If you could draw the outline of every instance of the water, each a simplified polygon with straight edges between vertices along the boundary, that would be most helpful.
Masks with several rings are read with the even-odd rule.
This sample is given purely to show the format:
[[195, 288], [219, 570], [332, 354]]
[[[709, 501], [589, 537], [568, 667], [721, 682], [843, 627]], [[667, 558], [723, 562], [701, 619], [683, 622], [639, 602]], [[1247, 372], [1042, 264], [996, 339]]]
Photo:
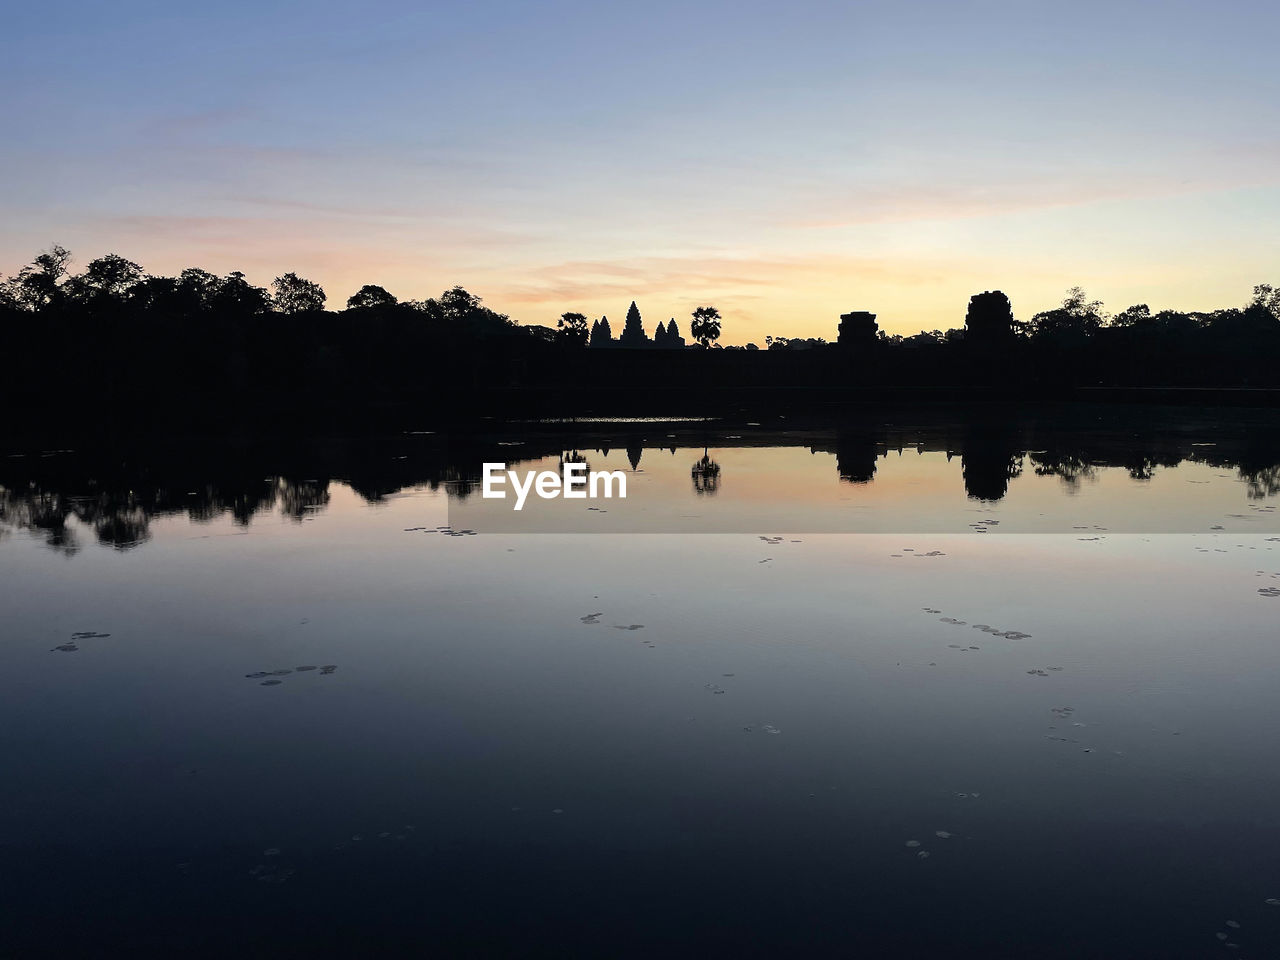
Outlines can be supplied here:
[[[1227, 463], [1262, 432], [1234, 418], [1178, 438], [1190, 455], [1139, 472], [1091, 454], [1068, 483], [1013, 447], [1022, 467], [998, 499], [970, 496], [959, 452], [882, 450], [873, 476], [844, 481], [822, 428], [723, 427], [737, 437], [681, 435], [640, 447], [639, 481], [607, 534], [486, 532], [475, 518], [500, 522], [470, 489], [470, 447], [424, 453], [421, 437], [289, 449], [278, 475], [264, 449], [159, 447], [126, 459], [85, 451], [7, 459], [0, 564], [0, 868], [5, 944], [16, 954], [153, 950], [197, 940], [209, 951], [374, 951], [423, 946], [472, 955], [848, 955], [1192, 957], [1280, 955], [1280, 707], [1280, 542], [1265, 462]], [[700, 513], [714, 532], [696, 535], [623, 533], [644, 510], [667, 519]], [[627, 458], [625, 442], [604, 454], [586, 435], [507, 439], [502, 425], [491, 440], [576, 449], [594, 463]], [[721, 470], [718, 490], [696, 492], [691, 474], [706, 441]], [[877, 533], [822, 533], [820, 518], [855, 508]], [[558, 502], [531, 523], [552, 530], [572, 519]], [[901, 426], [929, 447], [935, 424]]]

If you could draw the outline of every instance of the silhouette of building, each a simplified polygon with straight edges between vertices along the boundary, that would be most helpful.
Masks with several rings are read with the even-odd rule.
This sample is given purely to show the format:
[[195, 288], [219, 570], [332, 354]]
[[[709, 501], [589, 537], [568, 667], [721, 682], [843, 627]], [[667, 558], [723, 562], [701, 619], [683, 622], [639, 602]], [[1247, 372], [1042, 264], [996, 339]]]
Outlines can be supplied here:
[[610, 347], [615, 345], [607, 315], [593, 323], [588, 342], [589, 347], [596, 348]]
[[965, 321], [966, 339], [972, 343], [993, 344], [1005, 342], [1013, 338], [1014, 330], [1014, 320], [1009, 299], [1003, 292], [997, 290], [984, 292], [971, 297], [969, 303]]
[[680, 336], [676, 321], [673, 317], [668, 324], [659, 323], [654, 335], [652, 346], [661, 349], [676, 349], [683, 348], [686, 344], [684, 338]]
[[668, 348], [682, 348], [687, 345], [685, 339], [680, 335], [676, 320], [673, 316], [667, 325], [666, 338], [666, 344]]
[[652, 346], [652, 342], [645, 333], [642, 325], [641, 316], [635, 301], [632, 301], [627, 313], [623, 330], [618, 339], [618, 346], [626, 348], [643, 348]]
[[841, 321], [838, 328], [838, 345], [845, 349], [852, 349], [871, 346], [876, 342], [878, 330], [876, 314], [864, 311], [855, 311], [841, 315]]

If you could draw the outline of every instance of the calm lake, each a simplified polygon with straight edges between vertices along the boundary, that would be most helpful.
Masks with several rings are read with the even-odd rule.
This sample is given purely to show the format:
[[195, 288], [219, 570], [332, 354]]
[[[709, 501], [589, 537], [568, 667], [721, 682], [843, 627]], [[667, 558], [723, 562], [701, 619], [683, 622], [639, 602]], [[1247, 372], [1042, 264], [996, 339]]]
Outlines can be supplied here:
[[[244, 954], [406, 950], [451, 955], [669, 956], [1276, 957], [1280, 948], [1280, 418], [1273, 411], [1095, 408], [1021, 411], [907, 409], [823, 418], [483, 424], [461, 434], [427, 430], [381, 439], [160, 440], [133, 448], [7, 442], [0, 451], [0, 954], [22, 956], [132, 949]], [[545, 470], [570, 461], [628, 474], [627, 499], [530, 502], [520, 513], [479, 493], [482, 462]]]

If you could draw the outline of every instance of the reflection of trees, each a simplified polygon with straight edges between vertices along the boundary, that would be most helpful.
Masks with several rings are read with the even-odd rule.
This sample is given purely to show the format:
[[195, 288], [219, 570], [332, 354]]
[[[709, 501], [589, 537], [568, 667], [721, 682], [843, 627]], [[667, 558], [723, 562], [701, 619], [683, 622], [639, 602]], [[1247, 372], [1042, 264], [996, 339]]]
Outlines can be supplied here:
[[76, 498], [72, 503], [72, 514], [82, 523], [92, 528], [99, 542], [123, 550], [139, 545], [150, 538], [150, 520], [155, 508], [155, 497], [164, 495], [158, 492], [148, 494], [138, 494], [131, 490], [123, 492], [102, 491], [95, 497]]
[[99, 541], [119, 549], [126, 549], [137, 545], [149, 539], [149, 518], [145, 511], [137, 504], [120, 504], [110, 511], [95, 518], [93, 526]]
[[67, 528], [66, 521], [71, 512], [70, 508], [59, 494], [37, 490], [17, 491], [0, 486], [0, 523], [13, 528], [40, 531], [49, 547], [70, 556], [79, 550], [79, 545], [73, 531]]
[[1280, 465], [1273, 465], [1265, 468], [1247, 470], [1242, 467], [1239, 471], [1240, 478], [1247, 484], [1247, 494], [1250, 499], [1262, 499], [1280, 494]]
[[[340, 478], [366, 502], [375, 503], [404, 489], [427, 486], [458, 502], [479, 491], [479, 464], [490, 462], [586, 464], [585, 450], [625, 449], [634, 467], [638, 467], [644, 436], [638, 431], [622, 436], [585, 429], [526, 433], [518, 444], [489, 435], [461, 434], [410, 440], [245, 440], [216, 445], [159, 446], [142, 451], [88, 451], [0, 457], [0, 527], [26, 531], [63, 554], [75, 554], [86, 541], [124, 549], [147, 542], [155, 517], [185, 516], [197, 524], [223, 519], [247, 527], [254, 517], [274, 511], [298, 521], [329, 506], [332, 478]], [[838, 424], [833, 433], [818, 434], [811, 451], [834, 452], [841, 481], [858, 484], [872, 482], [885, 450], [946, 451], [961, 456], [964, 487], [971, 498], [998, 501], [1028, 461], [1038, 477], [1057, 477], [1069, 493], [1107, 468], [1124, 469], [1134, 480], [1148, 480], [1160, 467], [1192, 462], [1236, 473], [1253, 500], [1280, 496], [1280, 441], [1264, 417], [1238, 424], [1207, 418], [1205, 425], [1178, 422], [1173, 428], [1112, 420], [1100, 425], [1096, 413], [1075, 421], [1010, 417], [988, 410], [970, 421], [951, 419], [933, 430], [853, 421]], [[691, 463], [691, 486], [696, 497], [718, 494], [722, 467], [710, 457], [706, 435], [702, 456]]]
[[694, 490], [697, 495], [714, 495], [718, 492], [721, 475], [721, 468], [719, 464], [711, 459], [705, 447], [704, 454], [699, 460], [695, 462], [691, 470], [691, 476]]
[[585, 456], [575, 449], [569, 452], [562, 451], [559, 460], [559, 472], [563, 476], [566, 465], [571, 464], [582, 464], [584, 471], [589, 473], [591, 469], [590, 465]]
[[330, 497], [327, 480], [310, 480], [295, 482], [282, 477], [277, 480], [277, 493], [282, 512], [286, 516], [296, 521], [301, 521], [305, 516], [323, 509], [329, 502]]
[[92, 480], [85, 481], [75, 496], [67, 496], [29, 482], [23, 491], [0, 486], [0, 522], [7, 526], [41, 532], [49, 546], [69, 555], [80, 550], [72, 520], [92, 530], [97, 542], [124, 550], [150, 540], [150, 521], [155, 517], [183, 513], [194, 523], [211, 523], [229, 512], [235, 523], [247, 527], [252, 517], [279, 506], [283, 514], [297, 521], [325, 507], [329, 501], [328, 480], [293, 481], [279, 476], [271, 480], [231, 483], [229, 491], [217, 484], [208, 482], [194, 490], [185, 489], [186, 484], [143, 486], [133, 477], [120, 488], [107, 489]]
[[118, 497], [107, 494], [91, 497], [69, 498], [55, 492], [30, 488], [21, 495], [6, 488], [0, 488], [0, 523], [20, 529], [42, 532], [46, 545], [69, 556], [80, 549], [79, 541], [69, 522], [73, 519], [92, 529], [99, 542], [121, 549], [132, 547], [149, 539], [150, 513], [142, 503], [130, 494]]
[[1096, 470], [1093, 464], [1076, 454], [1054, 454], [1046, 452], [1029, 454], [1036, 476], [1055, 476], [1059, 478], [1068, 491], [1073, 493], [1077, 491], [1082, 481], [1096, 481]]
[[207, 483], [189, 494], [186, 509], [187, 516], [195, 523], [210, 523], [229, 512], [236, 524], [247, 527], [253, 516], [271, 509], [277, 503], [280, 479], [273, 477], [269, 479], [251, 481]]
[[1127, 461], [1125, 466], [1131, 479], [1139, 481], [1149, 481], [1154, 477], [1155, 468], [1159, 465], [1153, 457], [1137, 457]]

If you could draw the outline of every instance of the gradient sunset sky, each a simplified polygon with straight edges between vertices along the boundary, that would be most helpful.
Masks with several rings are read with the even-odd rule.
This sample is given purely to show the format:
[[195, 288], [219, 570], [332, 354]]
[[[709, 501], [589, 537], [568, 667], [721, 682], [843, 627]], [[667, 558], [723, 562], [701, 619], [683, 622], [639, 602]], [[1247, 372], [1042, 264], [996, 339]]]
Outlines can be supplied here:
[[765, 334], [833, 337], [841, 311], [871, 309], [890, 333], [961, 325], [969, 294], [1003, 288], [1021, 319], [1056, 304], [1075, 283], [1116, 310], [1135, 302], [1194, 310], [1244, 304], [1254, 283], [1280, 283], [1280, 10], [1278, 2], [1126, 2], [458, 3], [70, 2], [9, 7], [0, 39], [0, 74], [7, 96], [0, 154], [0, 273], [12, 273], [55, 240], [72, 249], [77, 263], [115, 251], [160, 274], [195, 265], [219, 273], [242, 269], [259, 285], [290, 269], [322, 283], [334, 308], [365, 282], [417, 299], [459, 283], [522, 322], [550, 324], [566, 309], [620, 323], [630, 300], [638, 300], [647, 328], [674, 315], [686, 334], [692, 308], [714, 303], [725, 315], [724, 343], [762, 342]]

